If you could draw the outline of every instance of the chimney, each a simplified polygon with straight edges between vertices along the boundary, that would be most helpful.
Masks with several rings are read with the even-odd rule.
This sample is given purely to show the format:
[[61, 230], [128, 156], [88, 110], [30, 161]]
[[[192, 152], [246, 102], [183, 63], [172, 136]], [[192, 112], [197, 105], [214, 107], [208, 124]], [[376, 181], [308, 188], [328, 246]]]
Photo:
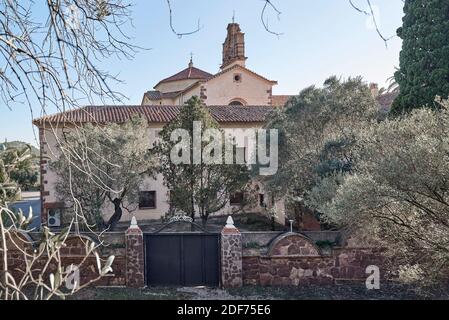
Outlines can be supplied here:
[[245, 60], [247, 59], [245, 56], [245, 48], [244, 33], [242, 33], [239, 24], [234, 22], [228, 24], [227, 31], [227, 36], [223, 45], [223, 54], [221, 70], [233, 63], [237, 61], [240, 65], [245, 66]]
[[370, 83], [369, 87], [372, 95], [375, 98], [377, 98], [379, 94], [379, 90], [378, 85], [377, 83]]

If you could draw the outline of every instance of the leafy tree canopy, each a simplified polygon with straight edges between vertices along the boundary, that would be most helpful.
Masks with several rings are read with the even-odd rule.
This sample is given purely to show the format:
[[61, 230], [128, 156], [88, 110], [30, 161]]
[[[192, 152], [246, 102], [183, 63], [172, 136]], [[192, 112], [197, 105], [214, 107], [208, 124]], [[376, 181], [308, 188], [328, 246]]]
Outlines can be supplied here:
[[91, 227], [95, 226], [101, 228], [103, 224], [103, 211], [106, 204], [113, 205], [114, 213], [106, 225], [111, 230], [122, 217], [122, 207], [131, 212], [136, 209], [140, 185], [145, 176], [152, 175], [155, 165], [150, 152], [149, 137], [147, 123], [139, 117], [135, 117], [123, 124], [109, 124], [104, 126], [88, 124], [67, 134], [60, 147], [61, 154], [58, 160], [51, 163], [51, 168], [58, 174], [58, 181], [56, 187], [60, 199], [73, 206], [78, 221], [85, 222]]
[[268, 128], [275, 128], [279, 130], [279, 169], [277, 174], [266, 179], [269, 188], [280, 196], [287, 194], [295, 198], [302, 198], [322, 179], [330, 175], [351, 171], [353, 160], [351, 148], [355, 141], [355, 132], [378, 116], [378, 107], [367, 85], [359, 78], [353, 78], [343, 81], [331, 76], [324, 84], [323, 88], [310, 87], [305, 89], [297, 96], [289, 101], [284, 109], [277, 110], [267, 125]]
[[353, 150], [357, 161], [352, 173], [341, 176], [338, 182], [333, 179], [326, 179], [311, 192], [308, 203], [320, 210], [328, 221], [357, 232], [379, 243], [378, 245], [387, 248], [393, 262], [398, 267], [399, 275], [405, 279], [419, 281], [424, 280], [447, 279], [449, 253], [449, 102], [444, 102], [440, 110], [420, 109], [412, 111], [408, 116], [373, 124], [361, 130], [357, 135], [357, 142]]
[[[164, 182], [170, 191], [170, 204], [173, 210], [183, 212], [195, 219], [195, 215], [199, 214], [204, 225], [205, 225], [210, 214], [217, 212], [226, 206], [232, 193], [244, 191], [249, 181], [249, 171], [246, 165], [232, 164], [225, 164], [223, 155], [218, 157], [221, 163], [211, 164], [203, 160], [206, 153], [211, 154], [215, 153], [224, 155], [224, 143], [213, 150], [206, 148], [214, 139], [201, 138], [207, 129], [215, 129], [224, 140], [224, 136], [217, 123], [197, 97], [193, 97], [183, 106], [177, 119], [165, 126], [160, 135], [161, 139], [155, 149], [161, 160], [160, 171], [164, 177]], [[171, 137], [179, 129], [184, 129], [188, 134], [188, 142], [182, 152], [187, 152], [187, 163], [174, 164], [171, 158], [172, 151], [177, 144], [182, 143], [178, 136], [174, 141]], [[194, 163], [195, 151], [193, 145], [194, 125], [195, 121], [201, 123], [200, 138], [202, 139], [199, 157], [199, 162]]]
[[31, 146], [25, 144], [21, 147], [17, 144], [2, 143], [0, 151], [0, 204], [15, 200], [18, 196], [21, 189], [26, 189], [36, 185], [38, 178], [38, 167], [36, 163], [36, 159], [32, 154], [32, 150]]

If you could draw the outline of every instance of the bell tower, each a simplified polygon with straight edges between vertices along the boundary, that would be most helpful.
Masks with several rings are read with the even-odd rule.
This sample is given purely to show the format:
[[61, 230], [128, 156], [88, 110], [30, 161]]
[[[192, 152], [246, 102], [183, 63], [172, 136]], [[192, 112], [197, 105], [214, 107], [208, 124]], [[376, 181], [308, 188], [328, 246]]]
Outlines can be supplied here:
[[233, 22], [228, 24], [227, 29], [227, 36], [223, 45], [223, 55], [222, 64], [221, 68], [222, 70], [229, 66], [235, 62], [245, 67], [245, 60], [247, 59], [245, 56], [245, 48], [244, 33], [242, 32], [238, 23]]

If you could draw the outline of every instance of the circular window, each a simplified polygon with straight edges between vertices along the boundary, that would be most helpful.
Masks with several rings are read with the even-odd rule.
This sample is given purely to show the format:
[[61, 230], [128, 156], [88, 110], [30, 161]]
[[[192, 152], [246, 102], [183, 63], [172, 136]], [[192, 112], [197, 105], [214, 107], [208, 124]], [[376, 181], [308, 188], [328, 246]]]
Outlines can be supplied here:
[[234, 76], [234, 81], [236, 82], [240, 82], [241, 80], [241, 75], [237, 74], [235, 75]]

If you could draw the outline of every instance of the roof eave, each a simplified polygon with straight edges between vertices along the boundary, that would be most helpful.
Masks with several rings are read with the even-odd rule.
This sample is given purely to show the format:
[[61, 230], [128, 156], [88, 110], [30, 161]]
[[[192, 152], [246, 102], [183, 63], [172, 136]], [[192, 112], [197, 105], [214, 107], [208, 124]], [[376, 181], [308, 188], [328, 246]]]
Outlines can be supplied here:
[[237, 68], [241, 68], [241, 69], [245, 70], [250, 73], [262, 80], [267, 82], [273, 85], [277, 85], [278, 83], [277, 81], [271, 80], [268, 79], [249, 69], [245, 67], [238, 64], [235, 65], [230, 67], [217, 73], [205, 81], [206, 82], [207, 82], [216, 78], [220, 77], [221, 75], [226, 73]]
[[158, 82], [158, 84], [157, 84], [152, 88], [155, 89], [161, 84], [166, 83], [168, 83], [180, 81], [191, 80], [195, 80], [199, 81], [202, 80], [206, 80], [203, 78], [199, 78], [195, 77], [195, 78], [178, 79], [176, 80], [166, 80], [168, 81], [163, 80]]

